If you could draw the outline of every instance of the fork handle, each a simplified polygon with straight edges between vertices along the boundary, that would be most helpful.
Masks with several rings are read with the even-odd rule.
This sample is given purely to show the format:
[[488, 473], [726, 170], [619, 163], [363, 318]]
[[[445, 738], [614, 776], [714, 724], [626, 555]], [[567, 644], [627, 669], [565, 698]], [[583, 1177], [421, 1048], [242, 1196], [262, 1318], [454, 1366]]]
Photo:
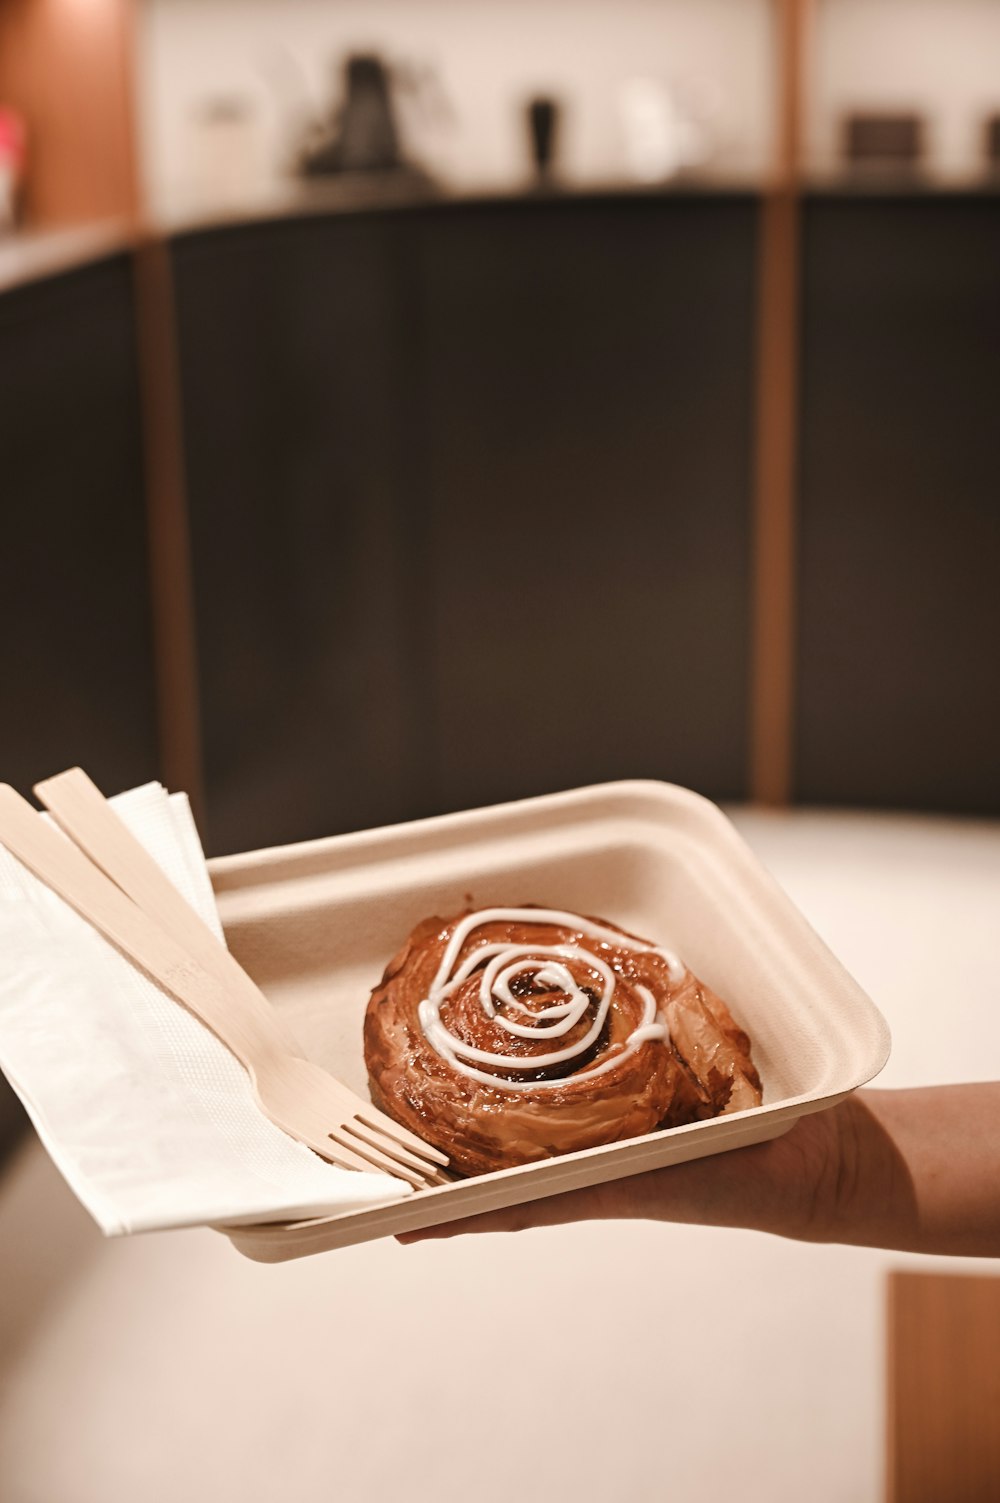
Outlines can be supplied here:
[[35, 785], [33, 790], [71, 840], [151, 919], [160, 924], [192, 958], [255, 1015], [288, 1053], [301, 1056], [303, 1051], [249, 975], [177, 889], [82, 769], [74, 768]]
[[234, 1002], [216, 978], [180, 947], [67, 838], [49, 826], [39, 813], [9, 785], [0, 785], [0, 841], [17, 859], [208, 1026], [254, 1077], [255, 1061], [284, 1046], [271, 1018]]

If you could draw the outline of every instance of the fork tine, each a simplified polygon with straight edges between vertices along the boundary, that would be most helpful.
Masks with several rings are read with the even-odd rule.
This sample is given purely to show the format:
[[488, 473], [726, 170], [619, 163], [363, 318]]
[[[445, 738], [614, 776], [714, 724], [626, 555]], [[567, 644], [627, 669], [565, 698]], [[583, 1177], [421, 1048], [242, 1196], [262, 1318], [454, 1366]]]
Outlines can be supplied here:
[[429, 1181], [436, 1184], [452, 1182], [437, 1169], [398, 1144], [377, 1133], [357, 1117], [350, 1120], [342, 1124], [343, 1130], [370, 1146], [378, 1149], [385, 1155], [419, 1172]]
[[373, 1131], [406, 1147], [424, 1159], [428, 1159], [444, 1168], [448, 1167], [449, 1159], [446, 1155], [372, 1105], [361, 1103], [356, 1112], [357, 1118]]
[[289, 1134], [296, 1137], [319, 1156], [341, 1168], [368, 1173], [372, 1172], [372, 1164], [338, 1143], [310, 1138], [308, 1141], [301, 1133]]
[[389, 1158], [378, 1149], [352, 1136], [345, 1125], [340, 1125], [330, 1136], [337, 1151], [346, 1150], [354, 1157], [367, 1161], [363, 1166], [370, 1172], [374, 1167], [402, 1179], [418, 1189], [426, 1188], [427, 1181], [423, 1173], [419, 1173]]
[[401, 1166], [395, 1164], [382, 1166], [376, 1163], [374, 1153], [368, 1158], [348, 1147], [340, 1140], [333, 1140], [331, 1135], [331, 1141], [306, 1144], [315, 1152], [333, 1165], [352, 1172], [375, 1173], [388, 1172], [398, 1179], [403, 1179], [415, 1189], [427, 1188], [427, 1181]]

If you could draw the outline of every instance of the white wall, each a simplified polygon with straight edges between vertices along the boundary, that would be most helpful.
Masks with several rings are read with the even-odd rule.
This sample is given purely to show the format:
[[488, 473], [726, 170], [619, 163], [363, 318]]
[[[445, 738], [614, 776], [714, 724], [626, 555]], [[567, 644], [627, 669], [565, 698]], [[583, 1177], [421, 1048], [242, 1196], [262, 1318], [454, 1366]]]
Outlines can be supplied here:
[[[282, 178], [303, 118], [329, 108], [337, 86], [337, 62], [352, 50], [376, 49], [395, 62], [429, 66], [439, 77], [445, 106], [403, 106], [411, 147], [431, 169], [456, 186], [506, 185], [522, 180], [528, 167], [522, 105], [533, 92], [555, 93], [567, 103], [563, 140], [565, 173], [572, 181], [613, 182], [627, 173], [627, 158], [620, 104], [623, 83], [644, 76], [685, 90], [697, 109], [709, 117], [714, 144], [710, 165], [723, 173], [755, 172], [770, 160], [773, 124], [772, 6], [769, 0], [143, 0], [139, 33], [140, 110], [147, 186], [154, 208], [190, 202], [201, 180], [220, 171], [195, 123], [209, 100], [239, 98], [250, 107], [251, 124], [223, 167], [240, 195], [251, 180], [265, 188]], [[926, 114], [931, 165], [944, 173], [969, 174], [981, 166], [983, 118], [1000, 107], [1000, 0], [816, 0], [809, 54], [810, 111], [806, 124], [806, 162], [821, 171], [836, 165], [842, 116], [853, 108], [916, 108]]]
[[568, 176], [578, 180], [618, 179], [626, 162], [618, 102], [623, 81], [641, 75], [688, 88], [700, 109], [711, 113], [716, 144], [713, 165], [724, 171], [754, 171], [767, 161], [770, 151], [772, 74], [769, 0], [144, 0], [140, 30], [140, 103], [147, 187], [155, 207], [189, 193], [204, 165], [204, 146], [197, 145], [191, 119], [208, 99], [235, 96], [252, 103], [258, 170], [273, 178], [282, 172], [302, 109], [330, 104], [336, 61], [349, 51], [375, 48], [393, 60], [430, 64], [438, 71], [452, 120], [406, 113], [414, 145], [432, 168], [459, 186], [509, 182], [523, 178], [528, 163], [520, 109], [531, 92], [553, 92], [566, 100], [565, 161]]
[[835, 164], [843, 113], [854, 108], [915, 109], [926, 114], [929, 163], [943, 173], [965, 174], [982, 166], [982, 119], [989, 112], [1000, 112], [1000, 0], [818, 0], [812, 41], [811, 110], [807, 136], [810, 161], [822, 169]]

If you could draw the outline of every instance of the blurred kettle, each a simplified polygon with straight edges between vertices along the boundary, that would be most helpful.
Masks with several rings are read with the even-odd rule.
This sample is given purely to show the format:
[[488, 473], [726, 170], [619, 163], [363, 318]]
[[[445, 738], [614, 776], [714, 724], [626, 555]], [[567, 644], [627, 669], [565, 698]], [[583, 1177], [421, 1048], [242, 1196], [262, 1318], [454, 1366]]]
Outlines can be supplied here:
[[392, 95], [392, 78], [388, 65], [376, 54], [367, 53], [349, 55], [344, 63], [343, 84], [343, 101], [328, 132], [302, 155], [302, 170], [308, 175], [414, 171], [402, 151]]

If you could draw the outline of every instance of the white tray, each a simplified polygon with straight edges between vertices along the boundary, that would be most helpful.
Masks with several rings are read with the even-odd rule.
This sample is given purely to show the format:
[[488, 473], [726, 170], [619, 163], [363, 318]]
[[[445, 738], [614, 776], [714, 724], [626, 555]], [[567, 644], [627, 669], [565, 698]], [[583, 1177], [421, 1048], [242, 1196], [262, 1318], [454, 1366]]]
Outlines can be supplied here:
[[370, 992], [411, 927], [430, 914], [450, 915], [464, 907], [530, 903], [598, 915], [674, 949], [724, 999], [749, 1035], [763, 1084], [763, 1104], [756, 1109], [461, 1181], [376, 1208], [297, 1223], [225, 1229], [237, 1249], [257, 1261], [282, 1261], [521, 1202], [776, 1137], [803, 1114], [828, 1107], [873, 1077], [889, 1057], [889, 1033], [881, 1014], [833, 956], [714, 805], [684, 788], [633, 780], [387, 828], [215, 860], [209, 864], [228, 941], [237, 957], [290, 1020], [307, 1053], [367, 1096], [361, 1025]]

